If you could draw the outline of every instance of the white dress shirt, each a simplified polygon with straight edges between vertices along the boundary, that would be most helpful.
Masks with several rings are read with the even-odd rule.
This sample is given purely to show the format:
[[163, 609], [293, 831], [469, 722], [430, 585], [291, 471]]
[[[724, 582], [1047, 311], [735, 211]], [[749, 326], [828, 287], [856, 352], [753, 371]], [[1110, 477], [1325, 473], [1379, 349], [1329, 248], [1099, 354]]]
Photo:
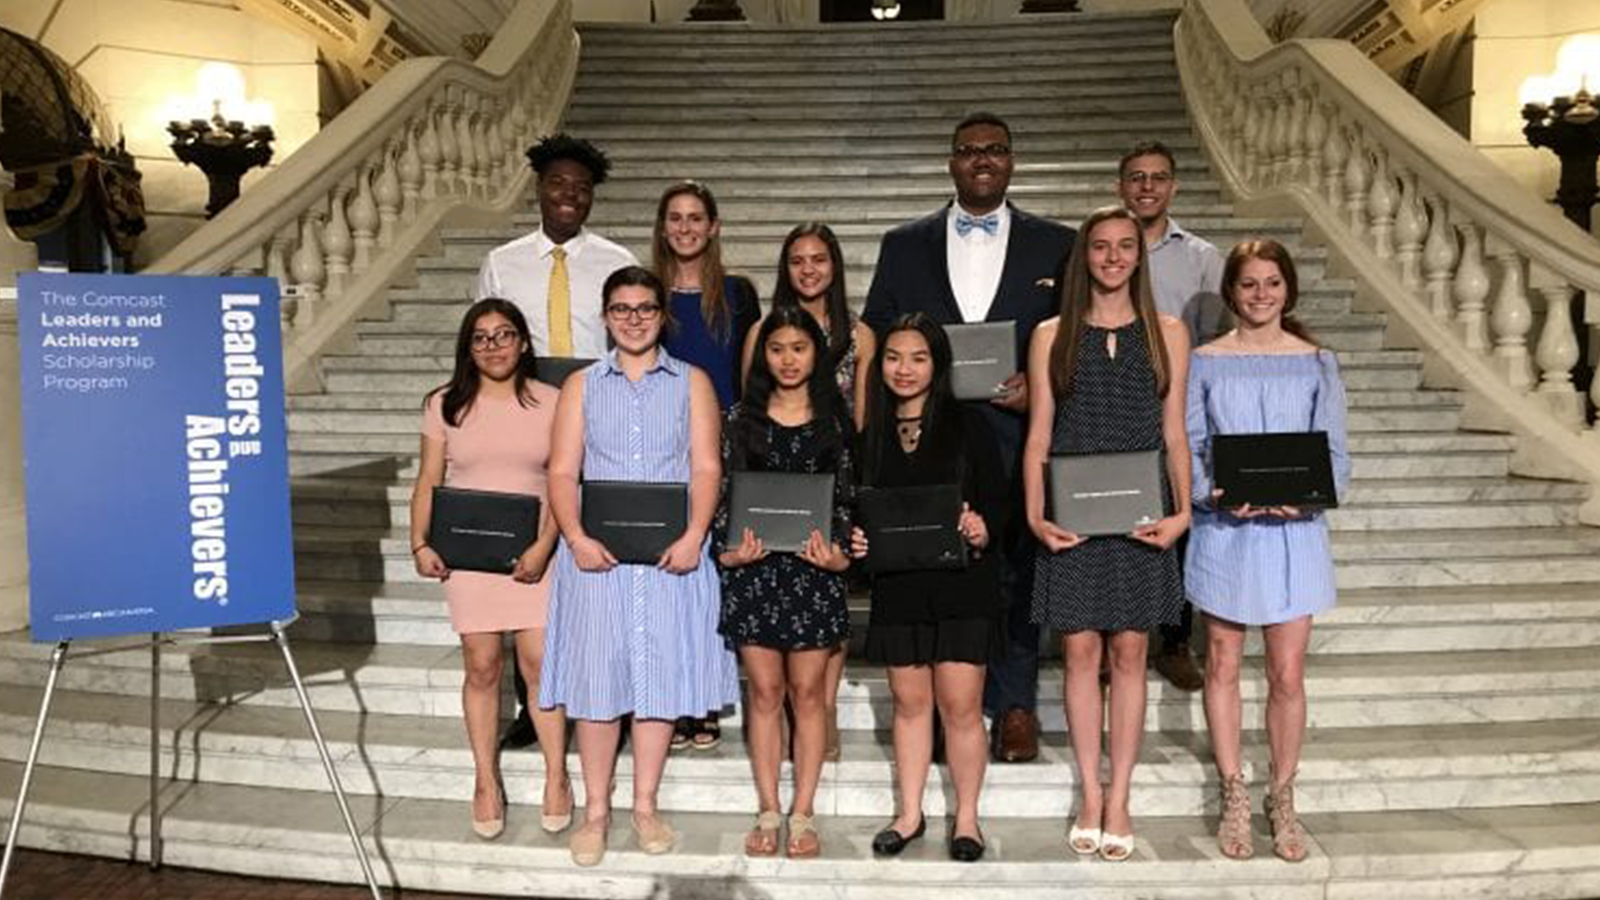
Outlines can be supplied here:
[[[535, 355], [549, 355], [548, 287], [553, 263], [552, 250], [557, 246], [541, 229], [491, 250], [481, 265], [475, 299], [497, 297], [509, 300], [521, 309], [527, 319]], [[601, 290], [606, 278], [616, 270], [636, 263], [635, 256], [625, 248], [584, 228], [564, 244], [569, 275], [571, 328], [574, 357], [602, 358], [607, 350], [607, 333], [603, 319]]]
[[998, 291], [1006, 259], [1011, 221], [1009, 205], [1004, 203], [992, 213], [998, 217], [998, 232], [992, 236], [980, 228], [974, 228], [963, 237], [958, 233], [955, 222], [962, 210], [959, 203], [952, 203], [947, 215], [947, 264], [951, 287], [964, 321], [970, 323], [984, 321]]

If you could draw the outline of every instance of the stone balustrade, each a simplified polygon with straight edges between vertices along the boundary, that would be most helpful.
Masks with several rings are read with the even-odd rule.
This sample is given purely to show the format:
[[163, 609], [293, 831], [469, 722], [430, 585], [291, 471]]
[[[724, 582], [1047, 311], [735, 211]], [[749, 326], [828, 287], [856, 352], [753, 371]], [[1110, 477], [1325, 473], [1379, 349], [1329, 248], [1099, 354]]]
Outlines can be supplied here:
[[[1192, 116], [1217, 170], [1243, 205], [1295, 206], [1386, 310], [1484, 410], [1480, 424], [1530, 437], [1542, 459], [1526, 473], [1600, 480], [1600, 426], [1587, 421], [1586, 405], [1572, 378], [1584, 337], [1600, 346], [1600, 245], [1505, 175], [1345, 42], [1295, 41], [1273, 47], [1239, 0], [1196, 0], [1188, 5], [1177, 26], [1178, 61]], [[1587, 336], [1574, 332], [1572, 305], [1578, 294], [1588, 294]], [[1588, 390], [1600, 404], [1599, 377]]]
[[297, 153], [228, 208], [145, 271], [152, 273], [268, 275], [282, 284], [286, 378], [291, 390], [314, 390], [321, 384], [315, 361], [355, 318], [383, 301], [384, 293], [444, 224], [501, 223], [522, 200], [531, 177], [523, 153], [536, 138], [554, 127], [566, 103], [576, 71], [579, 43], [571, 22], [571, 0], [521, 0], [475, 65], [438, 57], [407, 61], [396, 67]]

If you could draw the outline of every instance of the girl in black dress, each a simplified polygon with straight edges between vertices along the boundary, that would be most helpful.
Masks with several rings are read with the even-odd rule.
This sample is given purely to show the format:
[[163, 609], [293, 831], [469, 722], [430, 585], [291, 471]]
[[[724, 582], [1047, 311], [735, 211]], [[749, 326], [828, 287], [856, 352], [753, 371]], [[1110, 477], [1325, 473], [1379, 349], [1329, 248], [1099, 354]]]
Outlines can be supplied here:
[[787, 855], [793, 858], [814, 857], [821, 851], [813, 819], [815, 796], [824, 756], [826, 672], [829, 653], [850, 636], [844, 573], [850, 560], [838, 544], [815, 530], [800, 553], [769, 553], [752, 531], [729, 535], [729, 483], [735, 470], [835, 474], [832, 532], [840, 542], [851, 532], [849, 510], [853, 500], [852, 427], [831, 373], [819, 366], [827, 340], [814, 317], [800, 307], [775, 308], [761, 324], [742, 402], [730, 409], [723, 433], [724, 485], [714, 533], [723, 573], [723, 603], [720, 632], [741, 657], [749, 685], [746, 705], [747, 741], [760, 807], [756, 823], [745, 839], [746, 854], [765, 857], [777, 853], [780, 825], [778, 779], [782, 758], [782, 717], [786, 696], [793, 710], [794, 801], [788, 821]]
[[[900, 804], [897, 819], [875, 837], [872, 848], [878, 855], [895, 855], [925, 831], [922, 800], [932, 753], [935, 706], [943, 725], [947, 758], [956, 796], [955, 822], [947, 845], [952, 860], [972, 862], [982, 857], [985, 847], [978, 824], [978, 802], [987, 760], [987, 743], [981, 713], [986, 664], [1004, 649], [998, 555], [987, 551], [991, 534], [1003, 531], [1004, 497], [1003, 470], [995, 440], [983, 416], [958, 404], [951, 389], [952, 352], [943, 328], [922, 312], [901, 317], [886, 331], [869, 376], [862, 485], [889, 488], [923, 485], [959, 485], [964, 503], [957, 525], [969, 548], [969, 564], [963, 569], [874, 573], [866, 653], [869, 660], [887, 665], [894, 704], [894, 747]], [[852, 554], [872, 561], [866, 536], [860, 528], [852, 530]]]
[[[1191, 476], [1184, 410], [1189, 341], [1181, 321], [1155, 312], [1141, 224], [1125, 207], [1106, 207], [1092, 213], [1082, 227], [1065, 271], [1060, 315], [1039, 324], [1031, 338], [1028, 367], [1030, 410], [1023, 465], [1027, 522], [1039, 541], [1033, 593], [1033, 621], [1062, 632], [1066, 716], [1080, 777], [1081, 802], [1067, 839], [1073, 851], [1113, 861], [1127, 860], [1135, 848], [1129, 805], [1132, 772], [1142, 740], [1146, 698], [1146, 628], [1178, 622], [1183, 595], [1175, 543], [1189, 525]], [[1126, 534], [1088, 538], [1069, 532], [1045, 518], [1045, 469], [1050, 455], [1107, 453], [1140, 450], [1163, 450], [1169, 505], [1162, 519]], [[1110, 651], [1110, 785], [1103, 794], [1099, 778], [1103, 708], [1099, 677], [1102, 654]]]

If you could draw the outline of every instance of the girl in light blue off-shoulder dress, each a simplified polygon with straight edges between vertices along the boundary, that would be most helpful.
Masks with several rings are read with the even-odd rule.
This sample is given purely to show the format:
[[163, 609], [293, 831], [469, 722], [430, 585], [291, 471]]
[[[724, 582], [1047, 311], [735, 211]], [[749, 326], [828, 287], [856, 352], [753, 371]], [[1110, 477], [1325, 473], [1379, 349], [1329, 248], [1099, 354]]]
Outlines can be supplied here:
[[1185, 566], [1185, 586], [1191, 602], [1205, 614], [1208, 638], [1205, 708], [1222, 790], [1222, 814], [1217, 836], [1222, 853], [1237, 860], [1252, 856], [1249, 795], [1242, 771], [1239, 673], [1247, 625], [1263, 627], [1268, 677], [1267, 724], [1273, 766], [1267, 808], [1275, 853], [1284, 860], [1301, 861], [1308, 855], [1308, 840], [1294, 813], [1292, 785], [1305, 732], [1304, 664], [1313, 615], [1333, 606], [1336, 594], [1327, 520], [1321, 512], [1287, 507], [1259, 509], [1233, 504], [1213, 486], [1210, 444], [1214, 435], [1320, 431], [1327, 433], [1337, 492], [1345, 495], [1351, 472], [1346, 436], [1346, 398], [1333, 352], [1319, 348], [1292, 317], [1298, 285], [1291, 257], [1276, 241], [1243, 242], [1232, 250], [1225, 265], [1221, 291], [1239, 327], [1195, 352], [1189, 373], [1186, 422], [1192, 460], [1193, 522]]

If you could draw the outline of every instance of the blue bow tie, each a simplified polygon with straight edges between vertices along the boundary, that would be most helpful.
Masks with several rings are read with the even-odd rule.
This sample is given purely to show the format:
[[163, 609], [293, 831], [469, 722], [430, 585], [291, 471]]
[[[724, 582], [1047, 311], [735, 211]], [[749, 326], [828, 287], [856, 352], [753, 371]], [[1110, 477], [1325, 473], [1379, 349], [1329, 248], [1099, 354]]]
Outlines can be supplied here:
[[992, 213], [979, 217], [975, 217], [963, 211], [958, 213], [955, 222], [955, 226], [958, 236], [965, 238], [976, 228], [981, 230], [992, 236], [998, 235], [1000, 223], [998, 213]]

